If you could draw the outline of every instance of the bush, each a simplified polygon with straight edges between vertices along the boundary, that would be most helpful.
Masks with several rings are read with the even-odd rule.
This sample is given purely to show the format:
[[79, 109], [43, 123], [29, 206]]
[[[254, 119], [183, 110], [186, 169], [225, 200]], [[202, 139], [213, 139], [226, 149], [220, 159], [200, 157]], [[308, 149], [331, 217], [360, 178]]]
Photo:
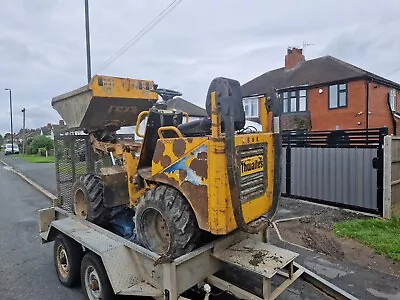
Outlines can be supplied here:
[[32, 141], [30, 145], [33, 154], [37, 154], [39, 152], [39, 148], [43, 148], [46, 150], [54, 149], [53, 148], [53, 141], [49, 138], [45, 136], [36, 136]]

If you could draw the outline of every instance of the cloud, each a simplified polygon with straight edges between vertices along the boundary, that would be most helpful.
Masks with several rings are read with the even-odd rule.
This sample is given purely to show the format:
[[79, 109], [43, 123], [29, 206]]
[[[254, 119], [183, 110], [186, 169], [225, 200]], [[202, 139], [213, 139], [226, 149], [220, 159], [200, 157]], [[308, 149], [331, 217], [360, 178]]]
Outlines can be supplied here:
[[[203, 106], [209, 83], [215, 76], [225, 76], [238, 79], [242, 84], [269, 70], [283, 66], [286, 47], [295, 45], [302, 46], [303, 42], [315, 44], [304, 49], [307, 59], [329, 54], [394, 80], [400, 81], [400, 53], [399, 22], [400, 3], [396, 0], [387, 0], [384, 5], [367, 5], [361, 0], [346, 1], [342, 0], [334, 1], [293, 0], [279, 1], [251, 0], [211, 0], [193, 1], [185, 0], [135, 45], [105, 69], [99, 70], [100, 66], [124, 44], [128, 41], [162, 10], [169, 2], [161, 0], [120, 0], [114, 4], [105, 0], [91, 0], [90, 5], [90, 17], [93, 72], [110, 75], [148, 79], [154, 80], [162, 87], [179, 89], [188, 100]], [[51, 107], [52, 97], [84, 85], [86, 81], [86, 62], [83, 0], [3, 0], [0, 12], [0, 111], [0, 134], [9, 130], [8, 95], [2, 88], [12, 88], [13, 94], [15, 127], [17, 132], [21, 124], [21, 108], [27, 107], [27, 127], [41, 127], [50, 122], [57, 122], [60, 117]]]

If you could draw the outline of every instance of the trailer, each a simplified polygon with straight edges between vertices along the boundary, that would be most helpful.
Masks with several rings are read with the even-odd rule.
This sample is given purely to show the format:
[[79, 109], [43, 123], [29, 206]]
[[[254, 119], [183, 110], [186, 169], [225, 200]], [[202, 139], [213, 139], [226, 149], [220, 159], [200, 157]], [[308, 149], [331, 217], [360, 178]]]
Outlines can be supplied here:
[[[171, 261], [164, 261], [162, 257], [118, 235], [76, 216], [57, 206], [39, 210], [39, 222], [40, 236], [43, 243], [54, 241], [54, 261], [58, 276], [62, 284], [70, 287], [80, 283], [87, 299], [99, 299], [99, 290], [110, 297], [103, 300], [113, 299], [114, 295], [153, 297], [155, 299], [188, 299], [182, 295], [192, 288], [203, 290], [204, 299], [208, 299], [213, 288], [217, 288], [240, 299], [277, 299], [296, 279], [302, 279], [313, 285], [321, 291], [321, 297], [329, 296], [335, 299], [358, 299], [328, 282], [295, 262], [298, 253], [269, 244], [267, 231], [256, 234], [249, 234], [239, 231], [209, 243], [189, 253]], [[262, 278], [262, 286], [254, 290], [261, 290], [262, 294], [249, 290], [230, 282], [226, 275], [220, 276], [221, 272], [232, 267]], [[282, 277], [280, 286], [273, 285], [275, 277]]]

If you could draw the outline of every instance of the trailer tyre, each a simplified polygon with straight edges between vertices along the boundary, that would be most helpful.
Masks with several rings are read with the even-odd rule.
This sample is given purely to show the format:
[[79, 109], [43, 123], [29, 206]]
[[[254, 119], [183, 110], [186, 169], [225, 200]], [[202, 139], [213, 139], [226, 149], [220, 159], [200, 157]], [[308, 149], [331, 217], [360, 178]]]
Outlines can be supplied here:
[[188, 201], [174, 188], [164, 185], [160, 185], [147, 191], [138, 201], [135, 214], [135, 220], [138, 242], [144, 247], [161, 255], [165, 255], [174, 258], [178, 257], [191, 251], [195, 248], [200, 231], [193, 211]]
[[82, 288], [84, 291], [85, 299], [90, 300], [108, 300], [115, 299], [115, 295], [112, 288], [105, 269], [101, 260], [99, 256], [89, 251], [83, 258], [81, 266], [80, 275]]
[[83, 253], [82, 247], [77, 242], [63, 234], [59, 234], [56, 238], [54, 242], [54, 259], [56, 271], [58, 277], [60, 281], [64, 286], [71, 287], [75, 286], [79, 283], [80, 273], [80, 264], [82, 259]]
[[109, 211], [104, 205], [104, 185], [99, 175], [91, 174], [87, 174], [81, 176], [75, 183], [73, 187], [74, 205], [74, 213], [78, 216], [100, 226], [104, 227], [108, 226], [110, 216]]

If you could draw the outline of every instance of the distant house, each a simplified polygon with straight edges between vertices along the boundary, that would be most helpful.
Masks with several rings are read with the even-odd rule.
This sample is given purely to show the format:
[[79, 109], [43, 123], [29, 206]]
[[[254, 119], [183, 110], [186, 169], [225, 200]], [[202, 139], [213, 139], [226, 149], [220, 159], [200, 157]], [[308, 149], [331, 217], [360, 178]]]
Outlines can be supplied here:
[[52, 127], [51, 123], [48, 123], [47, 125], [40, 128], [40, 135], [45, 136], [50, 138], [52, 134]]
[[67, 132], [67, 127], [62, 119], [61, 121], [60, 119], [59, 124], [54, 124], [48, 123], [47, 125], [40, 128], [40, 134], [38, 135], [42, 135], [48, 137], [53, 140], [54, 140], [54, 136], [57, 135], [63, 134], [66, 130]]
[[265, 73], [246, 83], [242, 87], [242, 92], [246, 118], [253, 121], [259, 121], [259, 102], [258, 95], [265, 93], [271, 87], [277, 90], [280, 98], [282, 111], [282, 130], [288, 130], [304, 129], [312, 130], [362, 129], [384, 127], [388, 127], [390, 133], [399, 132], [400, 116], [400, 85], [396, 83], [331, 56], [326, 56], [306, 61], [301, 49], [295, 48], [289, 48], [285, 57], [285, 66]]
[[167, 102], [167, 108], [170, 109], [175, 109], [180, 110], [187, 113], [189, 116], [191, 120], [207, 117], [207, 112], [205, 109], [198, 106], [180, 97], [175, 97]]

